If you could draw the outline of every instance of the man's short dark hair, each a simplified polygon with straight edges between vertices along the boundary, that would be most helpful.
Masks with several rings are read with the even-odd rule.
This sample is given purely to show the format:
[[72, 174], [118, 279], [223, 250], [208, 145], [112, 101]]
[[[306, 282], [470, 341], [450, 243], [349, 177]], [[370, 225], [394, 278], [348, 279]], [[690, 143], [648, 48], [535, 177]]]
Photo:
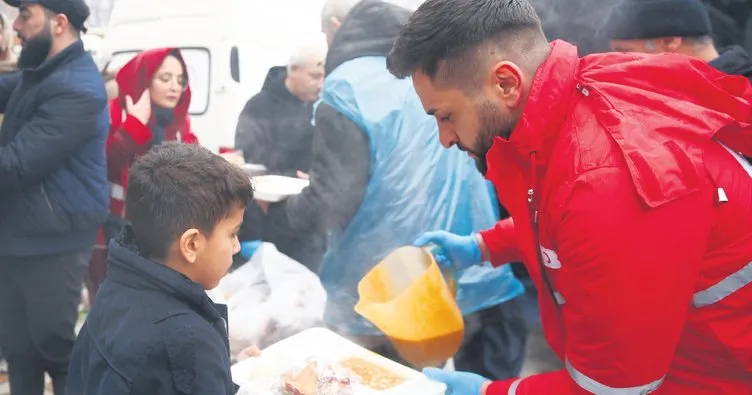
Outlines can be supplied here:
[[525, 0], [427, 0], [415, 11], [397, 39], [389, 56], [388, 67], [391, 73], [400, 78], [405, 78], [419, 71], [433, 80], [439, 79], [452, 85], [478, 77], [478, 67], [502, 53], [509, 59], [524, 64], [522, 60], [508, 58], [517, 55], [524, 56], [525, 52], [532, 50], [547, 42], [543, 33], [539, 19], [532, 5]]
[[140, 254], [155, 260], [165, 259], [170, 246], [176, 240], [188, 229], [196, 228], [208, 237], [220, 221], [226, 218], [234, 208], [244, 208], [253, 198], [253, 188], [249, 177], [243, 170], [217, 155], [197, 145], [168, 142], [155, 147], [135, 161], [129, 171], [126, 198], [126, 215], [131, 224]]

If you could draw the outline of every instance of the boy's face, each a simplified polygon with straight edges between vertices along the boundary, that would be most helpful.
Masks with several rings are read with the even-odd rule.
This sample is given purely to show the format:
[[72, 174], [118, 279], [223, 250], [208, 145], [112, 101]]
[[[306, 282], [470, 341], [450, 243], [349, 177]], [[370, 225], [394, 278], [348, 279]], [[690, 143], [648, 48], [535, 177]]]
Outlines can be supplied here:
[[177, 267], [170, 265], [174, 269], [182, 273], [195, 282], [199, 283], [206, 289], [214, 289], [229, 270], [233, 262], [233, 256], [240, 251], [240, 244], [237, 235], [243, 220], [244, 207], [239, 206], [233, 208], [227, 217], [219, 222], [215, 227], [210, 237], [207, 237], [195, 229], [190, 229], [184, 233], [178, 243], [179, 254], [182, 255], [181, 264]]

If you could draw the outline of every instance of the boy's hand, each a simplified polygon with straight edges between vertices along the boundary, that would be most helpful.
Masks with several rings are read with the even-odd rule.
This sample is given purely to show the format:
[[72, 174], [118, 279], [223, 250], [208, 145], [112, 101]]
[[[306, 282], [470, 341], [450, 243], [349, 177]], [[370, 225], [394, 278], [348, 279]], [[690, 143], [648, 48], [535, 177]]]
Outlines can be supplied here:
[[261, 351], [258, 347], [254, 345], [255, 346], [251, 346], [244, 349], [236, 356], [236, 360], [239, 362], [249, 358], [262, 356], [261, 355]]

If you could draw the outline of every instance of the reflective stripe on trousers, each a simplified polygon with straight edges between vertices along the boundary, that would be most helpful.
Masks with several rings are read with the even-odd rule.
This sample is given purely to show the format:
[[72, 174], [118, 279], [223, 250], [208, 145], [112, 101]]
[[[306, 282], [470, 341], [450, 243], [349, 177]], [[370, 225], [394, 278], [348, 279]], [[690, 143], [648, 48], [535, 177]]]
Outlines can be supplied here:
[[749, 286], [752, 282], [752, 261], [736, 272], [728, 276], [714, 285], [704, 290], [694, 294], [692, 302], [693, 306], [699, 308], [711, 305], [718, 302], [744, 287]]
[[582, 388], [596, 395], [644, 395], [655, 391], [661, 385], [665, 378], [665, 376], [657, 380], [640, 386], [625, 388], [618, 388], [612, 387], [602, 384], [580, 372], [575, 368], [572, 365], [568, 359], [565, 362], [566, 369], [573, 381], [574, 381]]

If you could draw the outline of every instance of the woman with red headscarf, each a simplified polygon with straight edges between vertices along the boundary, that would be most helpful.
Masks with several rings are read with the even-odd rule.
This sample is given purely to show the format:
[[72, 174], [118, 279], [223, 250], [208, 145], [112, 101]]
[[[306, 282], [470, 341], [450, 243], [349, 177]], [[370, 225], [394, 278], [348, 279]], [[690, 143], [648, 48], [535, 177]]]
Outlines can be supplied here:
[[188, 112], [191, 96], [186, 66], [179, 50], [174, 48], [159, 48], [142, 52], [120, 69], [116, 77], [119, 90], [118, 97], [110, 102], [111, 128], [107, 143], [108, 173], [111, 194], [110, 217], [100, 233], [98, 243], [93, 255], [87, 279], [88, 296], [92, 301], [105, 275], [105, 262], [109, 240], [118, 235], [125, 216], [125, 195], [128, 169], [135, 158], [146, 152], [153, 146], [166, 141], [179, 141], [187, 143], [197, 143], [197, 137], [191, 132]]

